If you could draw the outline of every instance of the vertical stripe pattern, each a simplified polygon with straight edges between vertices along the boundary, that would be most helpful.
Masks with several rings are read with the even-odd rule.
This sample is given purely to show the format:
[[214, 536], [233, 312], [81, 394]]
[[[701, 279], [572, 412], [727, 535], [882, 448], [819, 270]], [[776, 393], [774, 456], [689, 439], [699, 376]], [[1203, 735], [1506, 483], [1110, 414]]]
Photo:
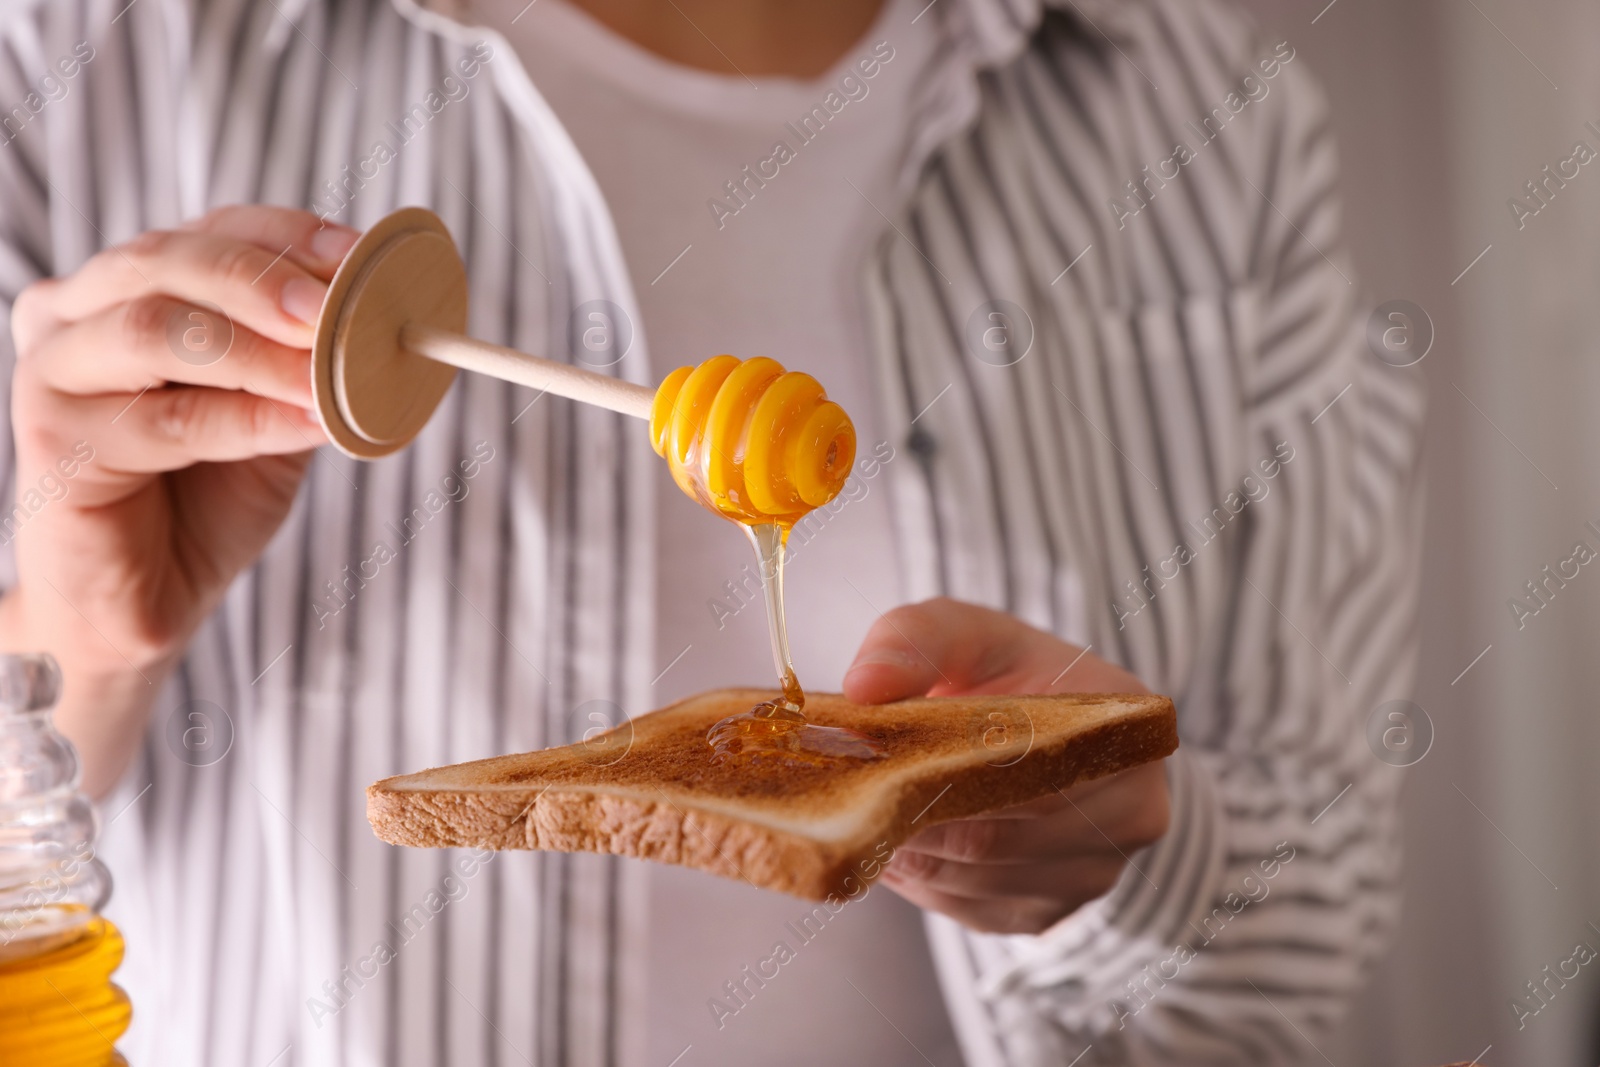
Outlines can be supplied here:
[[[931, 917], [929, 937], [972, 1067], [1058, 1063], [1269, 1063], [1291, 1058], [1328, 1025], [1393, 926], [1397, 867], [1393, 772], [1365, 751], [1367, 713], [1408, 689], [1415, 643], [1419, 383], [1364, 352], [1333, 188], [1337, 171], [1325, 108], [1301, 61], [1280, 59], [1268, 94], [1233, 109], [1228, 96], [1275, 45], [1210, 0], [953, 0], [928, 12], [946, 27], [945, 61], [922, 89], [902, 202], [864, 272], [885, 414], [914, 461], [890, 473], [908, 589], [988, 603], [1092, 648], [1178, 698], [1184, 748], [1171, 763], [1174, 827], [1106, 897], [1039, 938], [989, 938]], [[595, 856], [462, 855], [381, 847], [366, 828], [361, 787], [385, 774], [571, 740], [574, 710], [591, 699], [644, 708], [652, 644], [652, 455], [620, 417], [463, 377], [412, 449], [370, 465], [320, 450], [283, 529], [202, 630], [169, 686], [121, 798], [142, 797], [107, 837], [138, 1014], [127, 1051], [135, 1063], [596, 1065], [630, 1061], [639, 1011], [629, 868]], [[440, 97], [446, 75], [482, 38], [410, 0], [83, 0], [13, 5], [0, 23], [0, 100], [21, 100], [53, 61], [86, 39], [96, 57], [0, 154], [0, 302], [36, 278], [68, 272], [104, 246], [234, 201], [318, 206], [359, 227], [406, 203], [438, 210], [468, 260], [476, 335], [559, 356], [570, 351], [568, 312], [589, 298], [634, 306], [604, 205], [576, 150], [502, 42], [463, 96]], [[164, 739], [169, 717], [215, 707], [232, 727], [233, 748], [209, 767], [185, 764]], [[420, 105], [428, 114], [392, 157], [367, 167], [349, 204], [335, 188]], [[1232, 911], [1265, 861], [1278, 858], [1270, 894]], [[648, 367], [639, 342], [616, 372], [641, 381]], [[1174, 177], [1159, 168], [1181, 142], [1193, 149]]]
[[[103, 844], [121, 880], [112, 908], [132, 946], [123, 975], [139, 1008], [124, 1047], [133, 1062], [275, 1064], [606, 1064], [619, 1062], [634, 1009], [618, 998], [619, 862], [393, 849], [374, 839], [364, 817], [364, 784], [393, 773], [570, 740], [570, 710], [589, 699], [643, 708], [650, 660], [650, 563], [650, 450], [621, 416], [538, 401], [532, 391], [464, 375], [412, 449], [370, 465], [319, 450], [290, 516], [257, 565], [239, 580], [156, 705], [149, 739], [123, 794], [149, 789]], [[458, 70], [482, 37], [407, 4], [144, 0], [41, 5], [7, 15], [0, 40], [0, 91], [18, 101], [54, 60], [87, 39], [96, 55], [26, 134], [0, 150], [0, 280], [7, 304], [32, 278], [69, 272], [100, 247], [228, 203], [257, 201], [313, 208], [361, 228], [402, 204], [428, 205], [446, 220], [468, 264], [475, 335], [569, 359], [569, 310], [587, 299], [634, 305], [603, 202], [571, 144], [503, 44], [471, 79]], [[218, 763], [191, 767], [167, 746], [165, 723], [191, 704], [221, 710], [235, 737]], [[643, 380], [647, 353], [638, 342], [615, 372]], [[354, 198], [329, 193], [353, 173], [361, 180]], [[365, 171], [379, 141], [395, 151]], [[409, 139], [395, 125], [421, 114]]]
[[[981, 601], [1090, 646], [1178, 700], [1183, 748], [1169, 764], [1174, 816], [1170, 834], [1136, 858], [1114, 891], [1039, 938], [983, 936], [931, 915], [929, 932], [970, 1064], [1279, 1063], [1312, 1053], [1303, 1036], [1323, 1034], [1394, 927], [1396, 896], [1395, 772], [1367, 751], [1365, 719], [1383, 700], [1408, 693], [1415, 646], [1421, 379], [1380, 363], [1364, 348], [1333, 190], [1337, 168], [1324, 104], [1300, 61], [1279, 58], [1269, 79], [1258, 66], [1276, 47], [1219, 4], [1159, 0], [1079, 6], [1044, 13], [1021, 55], [976, 77], [972, 116], [962, 132], [921, 161], [896, 227], [880, 240], [866, 275], [890, 417], [918, 462], [890, 474], [914, 593]], [[1182, 142], [1192, 158], [1156, 169]]]

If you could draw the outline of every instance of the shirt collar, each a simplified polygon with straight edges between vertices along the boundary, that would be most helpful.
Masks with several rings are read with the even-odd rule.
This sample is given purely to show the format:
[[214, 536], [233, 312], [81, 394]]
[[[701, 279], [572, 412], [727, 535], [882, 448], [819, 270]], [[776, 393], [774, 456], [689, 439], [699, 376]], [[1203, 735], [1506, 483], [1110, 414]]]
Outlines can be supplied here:
[[953, 11], [947, 17], [953, 33], [962, 38], [974, 62], [981, 67], [1001, 66], [1015, 58], [1037, 31], [1047, 9], [1059, 12], [1082, 24], [1091, 40], [1126, 41], [1132, 32], [1133, 6], [1125, 0], [935, 0], [952, 6]]

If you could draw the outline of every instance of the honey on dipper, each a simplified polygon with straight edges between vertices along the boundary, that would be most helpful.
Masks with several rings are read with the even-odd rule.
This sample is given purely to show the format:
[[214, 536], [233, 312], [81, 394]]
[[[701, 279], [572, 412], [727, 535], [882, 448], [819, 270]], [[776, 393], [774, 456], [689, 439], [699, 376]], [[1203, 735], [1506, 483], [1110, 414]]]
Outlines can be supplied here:
[[721, 354], [698, 365], [674, 370], [657, 389], [651, 409], [650, 430], [654, 449], [667, 460], [675, 481], [686, 494], [717, 514], [743, 525], [757, 554], [781, 696], [718, 722], [707, 734], [715, 762], [734, 757], [818, 762], [836, 759], [877, 759], [885, 755], [881, 744], [859, 732], [809, 723], [803, 712], [805, 697], [795, 673], [788, 645], [783, 606], [783, 550], [793, 525], [815, 508], [831, 502], [842, 490], [854, 463], [856, 440], [852, 422], [815, 379], [762, 356], [745, 361]]

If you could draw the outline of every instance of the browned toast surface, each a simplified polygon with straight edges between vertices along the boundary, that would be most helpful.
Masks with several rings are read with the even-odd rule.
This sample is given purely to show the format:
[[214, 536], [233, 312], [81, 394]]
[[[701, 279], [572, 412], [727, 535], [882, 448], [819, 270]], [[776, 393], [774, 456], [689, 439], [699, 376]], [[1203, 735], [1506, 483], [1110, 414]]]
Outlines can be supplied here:
[[879, 706], [856, 705], [834, 694], [809, 694], [805, 714], [816, 725], [852, 728], [881, 742], [888, 754], [883, 760], [756, 764], [737, 758], [714, 764], [705, 734], [714, 723], [776, 695], [760, 690], [723, 690], [698, 695], [578, 744], [470, 762], [382, 780], [368, 788], [368, 818], [378, 836], [389, 843], [428, 847], [463, 846], [605, 852], [688, 865], [812, 899], [847, 893], [874, 877], [885, 853], [926, 826], [1023, 802], [1168, 755], [1178, 746], [1171, 700], [1160, 696], [1086, 694], [915, 699]]

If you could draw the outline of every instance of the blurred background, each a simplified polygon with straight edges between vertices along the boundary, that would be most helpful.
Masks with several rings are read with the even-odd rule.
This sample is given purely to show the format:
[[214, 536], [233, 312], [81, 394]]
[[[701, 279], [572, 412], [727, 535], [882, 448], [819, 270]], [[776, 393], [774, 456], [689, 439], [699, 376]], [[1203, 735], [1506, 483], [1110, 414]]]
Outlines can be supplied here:
[[[1579, 141], [1600, 153], [1600, 5], [1580, 0], [1317, 0], [1294, 3], [1244, 0], [1261, 23], [1290, 40], [1328, 88], [1341, 145], [1347, 235], [1372, 303], [1404, 298], [1424, 308], [1436, 328], [1433, 347], [1421, 365], [1430, 386], [1429, 527], [1424, 559], [1423, 652], [1417, 698], [1435, 727], [1432, 749], [1404, 774], [1407, 853], [1404, 926], [1391, 955], [1326, 1056], [1334, 1063], [1400, 1067], [1484, 1058], [1501, 1065], [1600, 1064], [1600, 959], [1583, 966], [1572, 982], [1551, 981], [1581, 943], [1600, 948], [1600, 566], [1585, 566], [1563, 587], [1548, 581], [1547, 605], [1520, 620], [1508, 604], [1514, 596], [1537, 608], [1525, 586], [1572, 557], [1578, 540], [1600, 551], [1600, 424], [1593, 415], [1600, 390], [1600, 162], [1566, 165]], [[1526, 185], [1564, 166], [1578, 175], [1534, 199]], [[1539, 211], [1520, 219], [1508, 203], [1514, 196]], [[1546, 990], [1544, 1004], [1530, 994], [1529, 981]]]

